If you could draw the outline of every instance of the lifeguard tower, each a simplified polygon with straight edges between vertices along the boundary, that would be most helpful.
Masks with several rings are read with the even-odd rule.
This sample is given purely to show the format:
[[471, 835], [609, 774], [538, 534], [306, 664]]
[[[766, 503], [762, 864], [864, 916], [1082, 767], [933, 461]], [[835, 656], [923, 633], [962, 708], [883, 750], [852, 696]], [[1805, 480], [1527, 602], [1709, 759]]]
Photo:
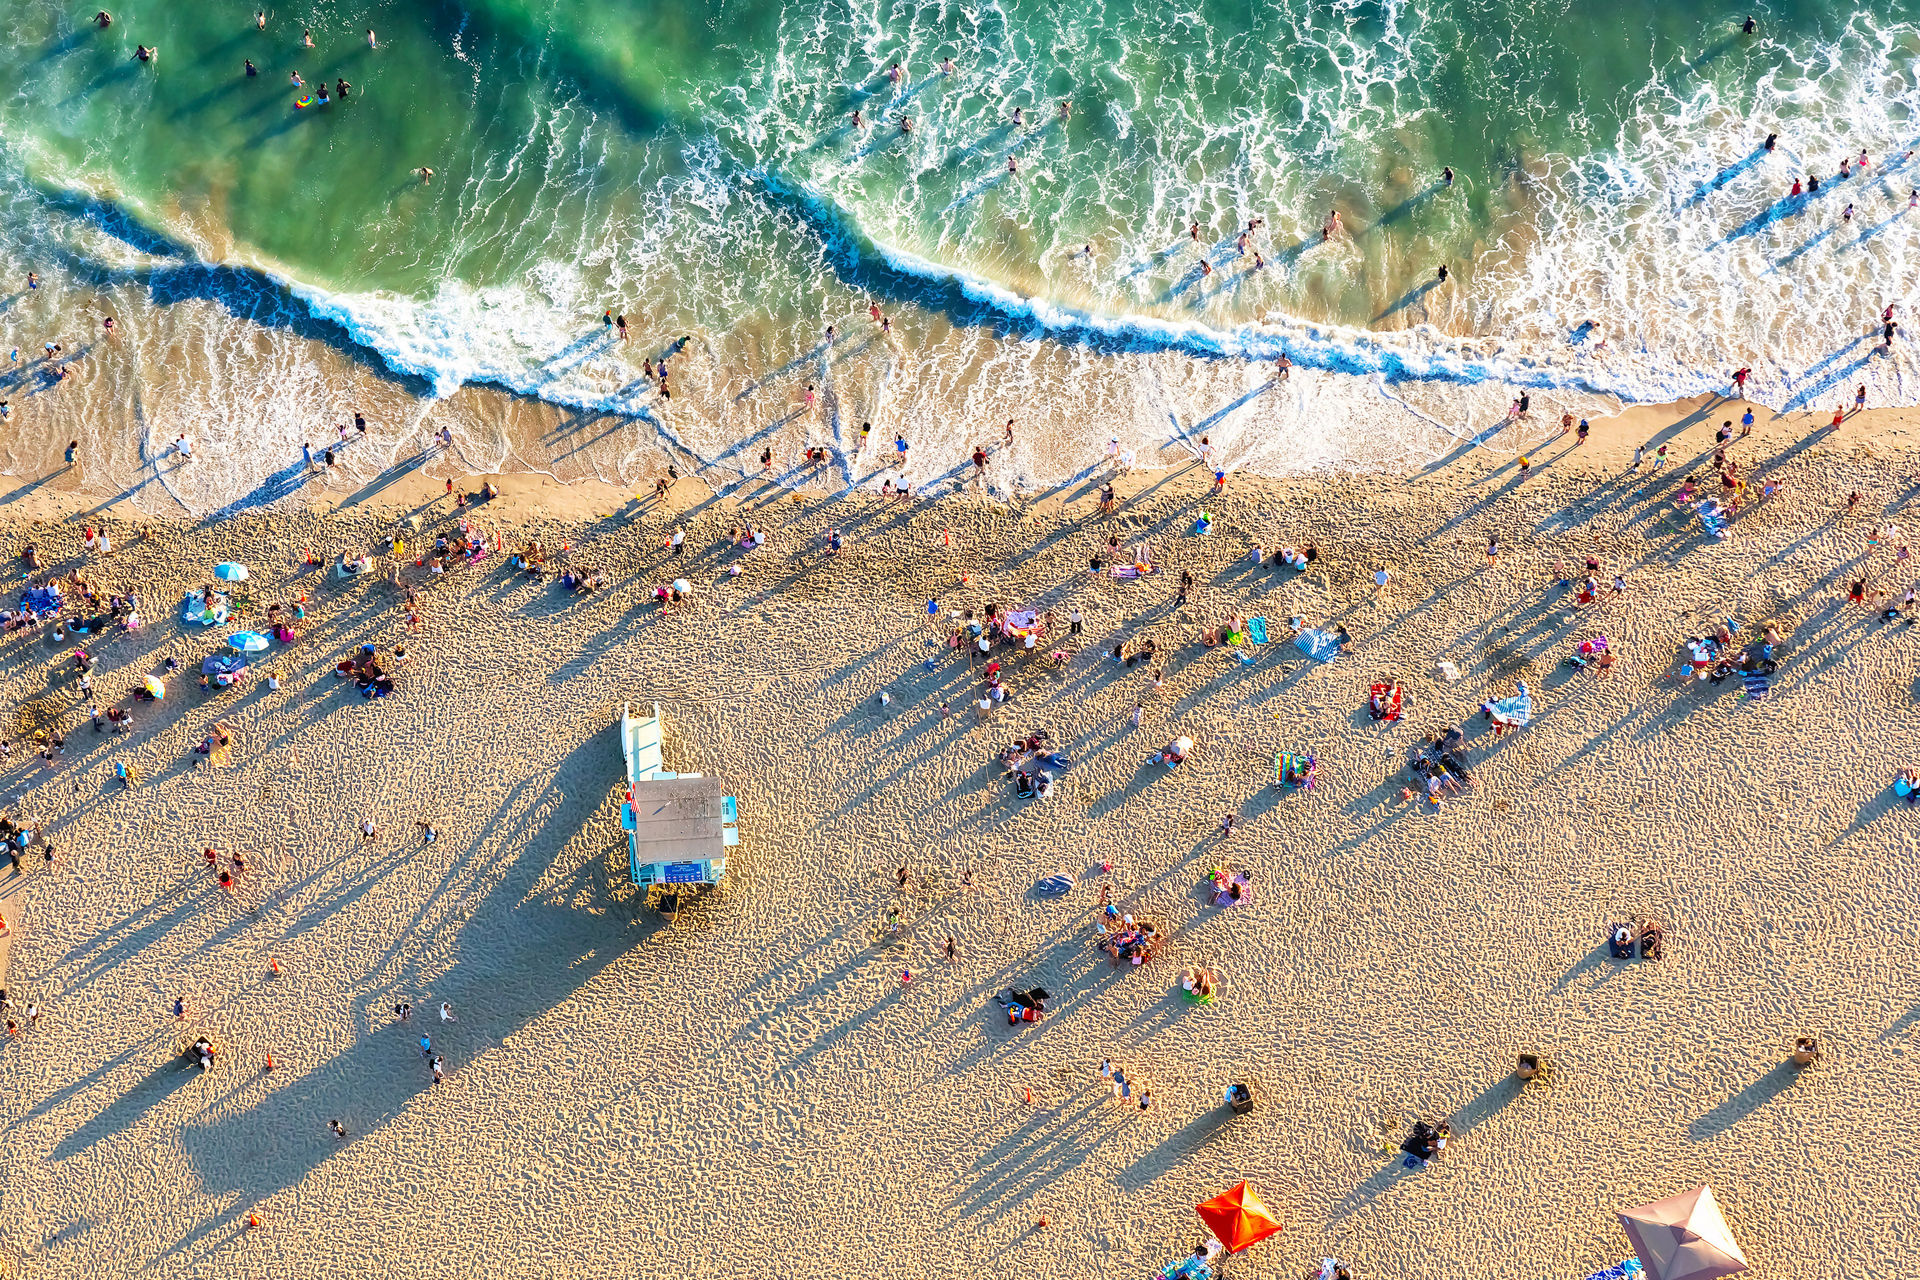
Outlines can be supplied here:
[[716, 885], [726, 874], [728, 851], [739, 843], [736, 798], [723, 793], [723, 782], [695, 773], [677, 773], [663, 768], [661, 710], [653, 703], [651, 715], [635, 715], [630, 702], [622, 709], [621, 740], [628, 784], [621, 811], [622, 827], [629, 833], [631, 878], [652, 903], [657, 893], [662, 911], [675, 912], [685, 894]]

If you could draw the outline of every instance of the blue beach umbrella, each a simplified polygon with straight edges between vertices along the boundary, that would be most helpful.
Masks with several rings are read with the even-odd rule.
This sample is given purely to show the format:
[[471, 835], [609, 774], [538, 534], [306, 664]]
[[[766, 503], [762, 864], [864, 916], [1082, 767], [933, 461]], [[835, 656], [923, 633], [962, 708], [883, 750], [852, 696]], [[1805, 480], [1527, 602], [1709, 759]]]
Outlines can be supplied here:
[[270, 643], [267, 637], [256, 632], [241, 632], [230, 636], [228, 643], [237, 650], [243, 653], [254, 653], [266, 650]]
[[224, 562], [215, 566], [214, 571], [216, 578], [225, 581], [237, 581], [246, 580], [249, 576], [249, 572], [245, 565], [233, 562]]

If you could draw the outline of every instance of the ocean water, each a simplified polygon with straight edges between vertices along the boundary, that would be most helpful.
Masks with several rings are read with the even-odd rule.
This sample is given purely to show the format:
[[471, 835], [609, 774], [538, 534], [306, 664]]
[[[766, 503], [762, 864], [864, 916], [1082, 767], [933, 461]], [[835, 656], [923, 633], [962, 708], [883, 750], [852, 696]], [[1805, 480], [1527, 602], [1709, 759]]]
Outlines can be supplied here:
[[[138, 0], [99, 30], [87, 5], [16, 0], [0, 10], [0, 299], [22, 442], [35, 418], [80, 419], [119, 477], [134, 477], [186, 431], [214, 461], [188, 481], [155, 472], [170, 498], [199, 511], [247, 498], [382, 381], [381, 448], [356, 465], [373, 470], [414, 448], [440, 400], [479, 382], [576, 412], [579, 448], [468, 440], [473, 466], [551, 463], [632, 483], [672, 455], [726, 476], [824, 444], [847, 483], [879, 483], [895, 432], [909, 437], [914, 481], [938, 479], [1009, 416], [1048, 447], [1008, 463], [1005, 487], [1053, 480], [1098, 461], [1111, 437], [1157, 462], [1209, 430], [1231, 465], [1283, 472], [1416, 456], [1477, 432], [1519, 391], [1582, 410], [1716, 390], [1736, 365], [1754, 366], [1756, 395], [1779, 409], [1821, 408], [1864, 384], [1877, 404], [1916, 398], [1905, 347], [1876, 351], [1881, 308], [1904, 303], [1920, 251], [1917, 3], [1860, 8], [1813, 0], [1755, 8], [1756, 34], [1739, 32], [1741, 13], [1690, 3], [1457, 0], [1223, 3], [697, 3], [692, 0], [382, 0], [273, 7], [258, 30], [252, 0]], [[59, 340], [82, 376], [55, 386], [32, 356]], [[642, 361], [670, 353], [670, 399], [642, 374]], [[1301, 372], [1276, 387], [1269, 362], [1284, 353]], [[630, 322], [624, 345], [600, 319], [609, 308]], [[1786, 197], [1807, 172], [1823, 179], [1817, 195]], [[29, 447], [0, 447], [0, 466], [25, 466]]]

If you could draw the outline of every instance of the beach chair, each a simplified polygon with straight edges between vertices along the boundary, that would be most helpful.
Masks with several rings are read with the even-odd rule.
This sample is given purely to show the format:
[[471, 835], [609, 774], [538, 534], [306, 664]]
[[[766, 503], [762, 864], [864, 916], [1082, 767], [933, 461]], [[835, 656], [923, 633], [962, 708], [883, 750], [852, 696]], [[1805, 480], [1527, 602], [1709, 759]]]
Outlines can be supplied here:
[[737, 801], [735, 797], [725, 795], [722, 799], [722, 837], [724, 847], [735, 847], [739, 844]]

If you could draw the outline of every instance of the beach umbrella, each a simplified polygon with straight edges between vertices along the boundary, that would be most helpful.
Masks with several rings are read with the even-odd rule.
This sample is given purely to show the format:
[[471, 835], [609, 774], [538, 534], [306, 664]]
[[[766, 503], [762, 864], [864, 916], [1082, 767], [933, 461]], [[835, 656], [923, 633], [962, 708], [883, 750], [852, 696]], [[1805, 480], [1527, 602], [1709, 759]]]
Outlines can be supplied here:
[[1709, 1186], [1703, 1184], [1691, 1191], [1617, 1213], [1649, 1280], [1708, 1280], [1747, 1271], [1747, 1264], [1720, 1211]]
[[249, 576], [249, 572], [245, 565], [233, 562], [224, 562], [215, 566], [214, 571], [216, 578], [225, 581], [239, 581], [246, 580]]
[[673, 589], [683, 595], [687, 595], [691, 593], [691, 587], [688, 580], [682, 578], [674, 581], [672, 585]]
[[165, 686], [163, 682], [153, 675], [146, 675], [143, 682], [148, 693], [156, 700], [162, 700], [165, 695]]
[[269, 641], [267, 637], [258, 633], [249, 631], [235, 634], [229, 637], [228, 644], [242, 653], [252, 653], [264, 651], [269, 647]]
[[1282, 1230], [1249, 1184], [1243, 1181], [1226, 1192], [1196, 1206], [1196, 1211], [1229, 1253], [1238, 1252]]

